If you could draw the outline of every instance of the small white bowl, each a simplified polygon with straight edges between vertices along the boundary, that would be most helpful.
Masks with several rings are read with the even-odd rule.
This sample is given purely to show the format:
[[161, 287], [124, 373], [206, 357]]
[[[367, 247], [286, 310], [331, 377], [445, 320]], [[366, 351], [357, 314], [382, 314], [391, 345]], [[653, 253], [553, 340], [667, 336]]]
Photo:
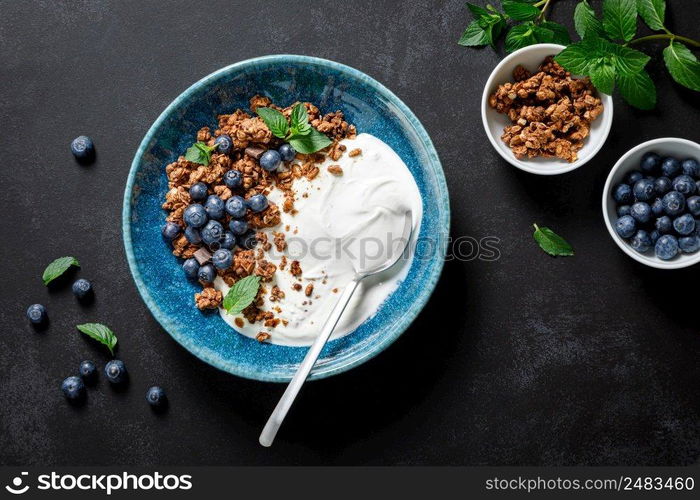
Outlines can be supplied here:
[[611, 127], [613, 115], [613, 102], [611, 97], [599, 92], [604, 108], [603, 112], [591, 125], [591, 129], [583, 147], [578, 153], [578, 159], [574, 162], [570, 163], [557, 158], [536, 158], [520, 160], [515, 157], [511, 149], [500, 139], [504, 128], [512, 123], [506, 114], [499, 113], [489, 106], [488, 99], [502, 83], [513, 81], [512, 73], [516, 66], [521, 65], [530, 71], [535, 72], [544, 59], [548, 56], [557, 54], [566, 47], [556, 44], [538, 44], [525, 47], [514, 52], [502, 60], [496, 67], [491, 74], [484, 89], [481, 106], [482, 120], [487, 135], [491, 143], [498, 153], [507, 161], [519, 169], [532, 173], [542, 175], [555, 175], [572, 171], [586, 163], [600, 150], [607, 138]]
[[628, 255], [642, 264], [661, 269], [680, 269], [700, 262], [700, 251], [693, 254], [680, 254], [672, 260], [665, 261], [655, 256], [653, 249], [644, 254], [637, 252], [622, 238], [616, 232], [613, 225], [617, 219], [616, 204], [612, 197], [612, 188], [623, 181], [624, 177], [631, 171], [639, 168], [639, 164], [642, 157], [646, 152], [655, 152], [662, 156], [673, 156], [681, 160], [688, 158], [694, 158], [700, 161], [700, 144], [685, 139], [668, 137], [655, 139], [640, 144], [630, 150], [620, 158], [609, 173], [603, 192], [602, 209], [605, 223], [610, 234], [619, 247]]

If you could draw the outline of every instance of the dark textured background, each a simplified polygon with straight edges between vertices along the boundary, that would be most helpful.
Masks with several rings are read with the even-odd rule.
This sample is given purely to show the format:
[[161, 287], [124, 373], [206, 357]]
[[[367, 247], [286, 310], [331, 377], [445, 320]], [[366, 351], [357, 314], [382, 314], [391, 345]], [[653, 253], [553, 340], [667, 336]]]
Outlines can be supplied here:
[[[661, 47], [645, 46], [654, 57], [649, 70], [658, 82], [659, 102], [656, 112], [636, 112], [617, 99], [612, 133], [595, 160], [571, 174], [548, 178], [519, 172], [501, 159], [486, 140], [478, 110], [485, 80], [503, 53], [461, 48], [454, 43], [469, 20], [463, 1], [373, 2], [363, 2], [120, 2], [54, 1], [2, 2], [0, 21], [0, 97], [2, 173], [3, 264], [0, 317], [0, 464], [696, 464], [700, 453], [700, 341], [697, 286], [700, 268], [666, 272], [644, 267], [623, 254], [607, 235], [600, 209], [601, 190], [608, 171], [620, 155], [639, 142], [665, 135], [700, 140], [698, 97], [672, 83], [659, 61]], [[120, 230], [122, 194], [132, 156], [149, 126], [172, 99], [200, 77], [235, 61], [266, 54], [287, 52], [321, 56], [354, 66], [385, 84], [410, 106], [429, 131], [442, 160], [451, 195], [452, 235], [499, 236], [502, 256], [497, 262], [448, 262], [434, 296], [411, 328], [388, 351], [354, 371], [306, 386], [272, 450], [259, 447], [256, 437], [284, 387], [236, 378], [205, 365], [176, 344], [153, 319], [139, 297], [128, 270]], [[81, 409], [65, 403], [58, 385], [86, 357], [105, 364], [105, 351], [80, 335], [73, 325], [91, 320], [108, 323], [120, 337], [119, 353], [131, 372], [131, 387], [116, 393], [102, 380]], [[78, 307], [67, 286], [47, 291], [39, 279], [44, 266], [56, 256], [75, 254], [84, 265], [78, 274], [94, 281], [98, 300], [90, 307]], [[552, 226], [572, 243], [578, 255], [567, 259], [549, 259], [532, 241], [530, 223]], [[672, 1], [669, 26], [697, 39], [698, 3]], [[67, 149], [71, 139], [82, 133], [94, 137], [99, 160], [89, 168], [76, 165]], [[172, 405], [164, 416], [153, 415], [143, 400], [145, 389], [156, 382], [167, 387]], [[48, 331], [35, 333], [23, 316], [26, 306], [37, 301], [47, 305], [52, 322]], [[552, 19], [570, 21], [574, 1], [555, 1]]]

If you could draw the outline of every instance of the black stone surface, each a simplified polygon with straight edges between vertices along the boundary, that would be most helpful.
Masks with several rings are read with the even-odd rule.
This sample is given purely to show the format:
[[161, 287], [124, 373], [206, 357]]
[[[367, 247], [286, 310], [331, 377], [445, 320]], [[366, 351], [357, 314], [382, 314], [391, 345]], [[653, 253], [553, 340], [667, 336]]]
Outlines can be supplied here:
[[[134, 1], [4, 2], [0, 19], [0, 96], [2, 175], [3, 264], [0, 317], [0, 464], [97, 464], [692, 464], [700, 454], [700, 341], [697, 286], [700, 268], [666, 272], [645, 268], [622, 253], [608, 236], [600, 210], [601, 189], [609, 170], [622, 153], [642, 141], [667, 135], [699, 140], [699, 97], [671, 82], [659, 57], [662, 46], [644, 46], [654, 57], [649, 70], [658, 84], [659, 102], [655, 112], [638, 112], [616, 99], [613, 128], [606, 145], [593, 162], [570, 174], [548, 178], [521, 173], [499, 158], [485, 137], [478, 108], [483, 85], [503, 51], [465, 49], [455, 43], [470, 18], [462, 1], [372, 2], [140, 2]], [[451, 196], [453, 236], [497, 236], [501, 255], [499, 261], [448, 262], [434, 296], [412, 327], [387, 352], [349, 373], [306, 386], [272, 450], [258, 446], [257, 436], [284, 387], [239, 379], [207, 366], [180, 347], [159, 327], [138, 296], [125, 260], [120, 227], [123, 190], [131, 159], [146, 130], [166, 105], [198, 78], [232, 62], [269, 53], [297, 53], [325, 57], [354, 66], [384, 83], [410, 106], [429, 131], [442, 160]], [[104, 367], [106, 352], [78, 333], [73, 325], [87, 321], [107, 322], [119, 336], [119, 357], [125, 361], [132, 377], [128, 389], [114, 392], [102, 376], [82, 407], [66, 405], [59, 385], [87, 357]], [[75, 275], [93, 280], [95, 303], [79, 306], [66, 285], [46, 289], [39, 278], [46, 263], [60, 255], [77, 255], [83, 266]], [[573, 243], [577, 256], [552, 260], [530, 238], [533, 221], [553, 228]], [[672, 0], [668, 11], [669, 25], [677, 31], [698, 38], [699, 4]], [[68, 150], [71, 139], [87, 133], [96, 141], [97, 163], [78, 166]], [[153, 414], [143, 398], [152, 384], [164, 385], [171, 401], [167, 413]], [[46, 331], [34, 331], [23, 316], [27, 305], [45, 303], [52, 321]], [[552, 19], [569, 21], [575, 2], [556, 1]]]

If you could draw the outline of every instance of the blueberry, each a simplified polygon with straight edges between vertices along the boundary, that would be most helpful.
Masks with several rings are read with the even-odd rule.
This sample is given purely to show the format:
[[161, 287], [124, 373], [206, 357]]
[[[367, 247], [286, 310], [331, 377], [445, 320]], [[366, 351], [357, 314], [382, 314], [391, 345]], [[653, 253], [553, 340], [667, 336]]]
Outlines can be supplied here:
[[211, 264], [203, 264], [199, 269], [197, 276], [199, 281], [203, 283], [212, 283], [216, 276], [216, 272], [214, 266]]
[[296, 154], [296, 150], [288, 143], [284, 143], [277, 149], [280, 155], [282, 160], [286, 162], [293, 160]]
[[654, 183], [655, 193], [660, 196], [664, 195], [672, 189], [672, 181], [667, 177], [663, 176], [656, 179]]
[[632, 236], [637, 229], [636, 224], [636, 220], [630, 215], [626, 215], [621, 217], [616, 221], [615, 225], [616, 233], [623, 238], [628, 238]]
[[96, 365], [93, 361], [85, 360], [80, 363], [79, 370], [80, 375], [83, 379], [88, 380], [92, 380], [96, 377], [97, 373]]
[[84, 299], [90, 296], [93, 292], [92, 286], [90, 282], [85, 279], [81, 278], [72, 283], [72, 291], [75, 296], [79, 299]]
[[688, 210], [692, 215], [696, 216], [700, 216], [700, 196], [692, 196], [687, 198], [686, 202]]
[[663, 216], [659, 218], [658, 217], [655, 223], [655, 227], [660, 234], [667, 234], [673, 231], [673, 224], [671, 218], [667, 216]]
[[693, 253], [697, 252], [700, 248], [700, 239], [697, 235], [688, 236], [679, 238], [678, 242], [680, 250], [684, 253]]
[[684, 211], [686, 205], [686, 201], [682, 194], [676, 191], [671, 191], [662, 198], [664, 210], [669, 216], [676, 216], [680, 214]]
[[696, 178], [700, 178], [700, 165], [697, 160], [693, 159], [685, 159], [681, 164], [683, 174]]
[[189, 243], [196, 244], [201, 243], [202, 239], [200, 230], [192, 227], [188, 225], [185, 229], [184, 234]]
[[653, 198], [654, 192], [654, 181], [646, 178], [638, 181], [634, 184], [633, 188], [633, 192], [635, 197], [637, 201], [647, 201]]
[[699, 180], [697, 181], [696, 182], [696, 192], [700, 193], [700, 180]]
[[193, 257], [192, 258], [186, 259], [183, 263], [182, 267], [185, 274], [189, 279], [197, 279], [198, 275], [198, 272], [200, 268], [199, 262]]
[[619, 205], [616, 210], [618, 218], [619, 217], [621, 217], [625, 215], [630, 215], [630, 211], [631, 209], [630, 205]]
[[239, 188], [242, 184], [242, 175], [240, 171], [232, 169], [225, 173], [223, 179], [225, 185], [231, 189]]
[[260, 166], [264, 169], [268, 171], [273, 171], [277, 169], [282, 161], [280, 153], [275, 150], [267, 150], [259, 159]]
[[123, 361], [114, 359], [109, 361], [105, 366], [104, 371], [105, 376], [110, 383], [115, 384], [120, 384], [126, 381], [127, 377], [127, 371], [125, 365]]
[[678, 254], [679, 250], [678, 242], [676, 237], [667, 234], [660, 237], [657, 241], [655, 245], [655, 252], [658, 257], [663, 260], [670, 260]]
[[229, 227], [232, 233], [236, 235], [242, 235], [248, 231], [248, 223], [243, 219], [232, 219], [229, 224]]
[[695, 231], [695, 219], [689, 214], [685, 214], [680, 216], [673, 221], [673, 227], [678, 234], [683, 235], [689, 235]]
[[148, 404], [155, 408], [159, 408], [164, 406], [166, 402], [166, 395], [164, 391], [161, 387], [157, 386], [153, 386], [148, 389], [145, 397]]
[[663, 203], [661, 199], [657, 197], [651, 206], [652, 212], [655, 216], [659, 217], [663, 215], [664, 211], [663, 207]]
[[635, 234], [630, 241], [630, 246], [639, 253], [643, 253], [648, 251], [652, 247], [653, 243], [651, 236], [647, 232], [643, 230], [638, 230]]
[[235, 247], [236, 243], [236, 238], [234, 234], [230, 231], [225, 231], [223, 236], [219, 243], [220, 248], [231, 250]]
[[250, 231], [239, 238], [239, 245], [244, 248], [249, 250], [255, 247], [258, 241], [254, 232]]
[[652, 209], [649, 204], [642, 202], [636, 202], [631, 206], [630, 215], [638, 222], [642, 224], [650, 221], [652, 216]]
[[680, 162], [676, 159], [671, 157], [667, 157], [662, 160], [661, 169], [663, 173], [666, 177], [673, 178], [680, 174], [682, 172]]
[[226, 212], [230, 215], [235, 218], [241, 218], [245, 216], [247, 207], [245, 201], [242, 197], [238, 196], [233, 196], [226, 201], [225, 208]]
[[223, 237], [224, 233], [224, 229], [221, 223], [211, 219], [201, 231], [201, 236], [204, 243], [211, 246], [214, 242], [218, 244]]
[[628, 204], [633, 202], [633, 198], [632, 189], [629, 185], [625, 184], [619, 184], [614, 188], [613, 193], [613, 199], [619, 204]]
[[163, 238], [167, 241], [171, 241], [177, 237], [180, 232], [181, 228], [178, 224], [170, 221], [169, 221], [162, 227], [161, 231]]
[[658, 230], [654, 230], [650, 233], [650, 237], [652, 241], [652, 244], [656, 244], [657, 240], [659, 239], [661, 235]]
[[268, 201], [264, 194], [256, 194], [246, 200], [247, 206], [254, 212], [260, 212], [264, 210], [268, 207]]
[[628, 173], [626, 177], [625, 178], [625, 183], [631, 185], [633, 185], [638, 181], [644, 178], [644, 175], [640, 172], [635, 170]]
[[220, 219], [224, 216], [225, 210], [225, 203], [219, 196], [215, 195], [210, 195], [207, 199], [204, 206], [209, 218], [214, 219]]
[[94, 158], [95, 152], [93, 141], [87, 136], [77, 136], [71, 143], [70, 148], [72, 153], [77, 160], [82, 162], [91, 160]]
[[219, 153], [226, 154], [230, 154], [231, 150], [232, 150], [233, 144], [231, 139], [229, 135], [222, 134], [215, 139], [214, 144], [217, 148]]
[[697, 187], [695, 181], [690, 176], [686, 175], [680, 175], [673, 179], [673, 189], [677, 191], [686, 196], [695, 194]]
[[80, 377], [74, 376], [70, 376], [62, 381], [61, 388], [66, 398], [73, 401], [78, 400], [84, 397], [85, 391], [85, 386], [83, 381]]
[[189, 226], [196, 228], [200, 228], [205, 225], [208, 219], [207, 213], [204, 207], [200, 204], [191, 204], [185, 209], [183, 217], [185, 223]]
[[26, 312], [26, 315], [30, 322], [34, 324], [40, 324], [44, 322], [47, 317], [47, 313], [46, 309], [43, 305], [39, 304], [34, 304], [29, 306]]
[[649, 173], [654, 173], [658, 168], [660, 164], [661, 159], [657, 153], [651, 152], [646, 152], [642, 157], [640, 163], [640, 167], [644, 172]]
[[212, 256], [212, 262], [215, 267], [222, 270], [227, 269], [231, 266], [232, 260], [232, 255], [230, 250], [221, 248], [215, 252]]
[[189, 194], [191, 199], [196, 202], [203, 201], [206, 199], [208, 191], [207, 185], [202, 182], [199, 182], [192, 185], [189, 190]]

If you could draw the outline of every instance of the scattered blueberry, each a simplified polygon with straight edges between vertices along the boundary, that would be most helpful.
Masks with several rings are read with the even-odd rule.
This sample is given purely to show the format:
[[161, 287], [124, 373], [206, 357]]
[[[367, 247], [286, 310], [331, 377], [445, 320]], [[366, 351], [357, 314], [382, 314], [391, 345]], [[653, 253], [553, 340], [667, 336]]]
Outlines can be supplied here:
[[230, 231], [225, 231], [223, 236], [219, 243], [220, 248], [231, 250], [235, 247], [236, 243], [236, 238], [234, 234]]
[[673, 227], [678, 234], [685, 236], [689, 235], [695, 231], [695, 220], [691, 214], [685, 214], [680, 216], [673, 221]]
[[672, 189], [672, 184], [671, 180], [667, 177], [662, 176], [658, 178], [654, 181], [654, 185], [656, 194], [660, 196], [664, 195]]
[[267, 150], [259, 159], [260, 166], [264, 169], [268, 171], [272, 171], [276, 170], [279, 166], [282, 160], [279, 152], [275, 150]]
[[641, 253], [647, 252], [651, 247], [653, 243], [651, 236], [646, 231], [642, 230], [638, 230], [635, 234], [630, 241], [630, 246], [635, 250]]
[[215, 195], [210, 195], [207, 199], [204, 206], [208, 216], [212, 219], [220, 219], [224, 216], [225, 210], [225, 203], [219, 196]]
[[195, 280], [198, 276], [198, 272], [200, 268], [199, 262], [193, 257], [192, 258], [186, 259], [183, 263], [182, 267], [185, 274], [189, 279]]
[[109, 361], [105, 366], [104, 371], [105, 376], [110, 383], [115, 384], [120, 384], [126, 381], [127, 375], [126, 367], [123, 361], [114, 359]]
[[46, 309], [43, 305], [39, 304], [34, 304], [29, 306], [26, 312], [26, 315], [30, 322], [34, 324], [40, 324], [44, 322], [47, 317], [47, 313]]
[[284, 143], [277, 149], [280, 155], [282, 160], [286, 162], [293, 160], [296, 154], [296, 150], [288, 143]]
[[613, 193], [613, 197], [616, 202], [620, 204], [629, 204], [633, 202], [633, 196], [632, 189], [629, 185], [625, 184], [619, 184], [614, 188]]
[[696, 178], [700, 178], [700, 165], [697, 160], [693, 159], [685, 159], [681, 164], [683, 174]]
[[662, 200], [663, 202], [664, 211], [670, 216], [674, 217], [680, 214], [684, 211], [686, 204], [685, 199], [682, 194], [676, 191], [671, 191], [664, 196]]
[[94, 158], [95, 152], [93, 141], [87, 136], [77, 136], [71, 143], [70, 147], [72, 153], [77, 160], [83, 162], [91, 160]]
[[179, 225], [173, 222], [169, 221], [163, 226], [161, 231], [163, 238], [167, 241], [171, 241], [177, 237], [180, 232], [181, 228]]
[[630, 215], [638, 222], [642, 224], [650, 221], [652, 216], [652, 209], [648, 203], [642, 202], [635, 202], [631, 207]]
[[700, 216], [700, 196], [692, 196], [687, 198], [686, 202], [688, 210], [692, 215], [696, 216]]
[[235, 218], [241, 218], [245, 216], [246, 212], [246, 202], [242, 197], [238, 196], [233, 196], [226, 201], [225, 208], [226, 212], [230, 215]]
[[655, 173], [659, 166], [661, 159], [658, 154], [651, 152], [646, 152], [642, 157], [640, 163], [640, 167], [644, 172], [649, 173]]
[[672, 219], [668, 216], [662, 216], [656, 220], [655, 224], [655, 228], [657, 229], [660, 234], [667, 234], [673, 231], [673, 224]]
[[184, 234], [189, 243], [196, 244], [201, 243], [202, 239], [200, 230], [190, 226], [187, 226], [185, 229]]
[[72, 291], [75, 296], [79, 299], [84, 299], [90, 296], [93, 291], [91, 283], [85, 279], [81, 278], [72, 283]]
[[253, 248], [257, 245], [257, 239], [254, 232], [250, 231], [239, 238], [239, 245], [244, 248], [249, 250]]
[[225, 173], [223, 178], [225, 185], [231, 189], [239, 188], [242, 184], [242, 175], [240, 171], [232, 169]]
[[264, 194], [255, 194], [247, 200], [247, 204], [250, 209], [254, 212], [260, 212], [264, 210], [268, 207], [268, 201]]
[[198, 202], [203, 201], [206, 199], [208, 191], [207, 185], [202, 182], [199, 182], [192, 185], [189, 190], [190, 198], [194, 201]]
[[81, 399], [85, 393], [85, 386], [83, 381], [80, 377], [74, 376], [70, 376], [62, 381], [61, 388], [66, 398], [73, 401]]
[[203, 242], [208, 245], [212, 245], [214, 243], [219, 243], [223, 237], [224, 233], [224, 229], [221, 223], [214, 220], [210, 220], [206, 225], [200, 232]]
[[647, 178], [638, 181], [634, 184], [633, 189], [633, 193], [635, 198], [639, 201], [648, 201], [652, 199], [654, 195], [654, 181]]
[[97, 371], [96, 366], [94, 362], [89, 360], [85, 360], [80, 363], [79, 370], [80, 375], [83, 379], [88, 380], [92, 380], [96, 377]]
[[662, 162], [661, 168], [664, 176], [671, 178], [675, 177], [681, 173], [681, 167], [680, 163], [677, 159], [670, 157], [666, 157]]
[[667, 234], [660, 237], [657, 241], [655, 245], [655, 252], [658, 257], [663, 260], [669, 260], [673, 258], [677, 255], [679, 251], [679, 247], [678, 242], [675, 236], [669, 235]]
[[692, 235], [679, 238], [678, 242], [680, 250], [684, 253], [694, 253], [700, 250], [700, 238], [696, 235]]
[[164, 406], [166, 402], [166, 396], [165, 392], [161, 387], [157, 386], [153, 386], [148, 389], [145, 397], [148, 404], [155, 408], [160, 408]]
[[625, 182], [630, 185], [633, 185], [638, 181], [644, 178], [644, 176], [641, 172], [637, 171], [632, 171], [626, 176], [626, 180]]
[[695, 194], [697, 188], [695, 182], [691, 176], [685, 175], [681, 175], [673, 179], [673, 190], [677, 191], [686, 196]]
[[232, 262], [232, 254], [230, 250], [221, 248], [212, 254], [212, 262], [215, 267], [219, 269], [227, 269], [231, 266]]
[[663, 215], [664, 211], [663, 204], [662, 200], [660, 198], [656, 198], [652, 205], [651, 206], [652, 212], [655, 216], [659, 217]]
[[231, 139], [229, 135], [222, 134], [215, 139], [214, 144], [217, 148], [219, 153], [226, 154], [230, 154], [231, 150], [232, 150], [233, 144]]
[[197, 276], [198, 280], [203, 283], [212, 283], [216, 276], [216, 272], [214, 266], [211, 264], [203, 264], [199, 269]]
[[243, 219], [232, 219], [229, 223], [229, 227], [232, 233], [236, 235], [242, 235], [248, 231], [248, 223]]
[[189, 226], [195, 228], [199, 228], [205, 225], [208, 219], [207, 213], [204, 207], [200, 204], [191, 204], [185, 209], [183, 217], [185, 223]]

